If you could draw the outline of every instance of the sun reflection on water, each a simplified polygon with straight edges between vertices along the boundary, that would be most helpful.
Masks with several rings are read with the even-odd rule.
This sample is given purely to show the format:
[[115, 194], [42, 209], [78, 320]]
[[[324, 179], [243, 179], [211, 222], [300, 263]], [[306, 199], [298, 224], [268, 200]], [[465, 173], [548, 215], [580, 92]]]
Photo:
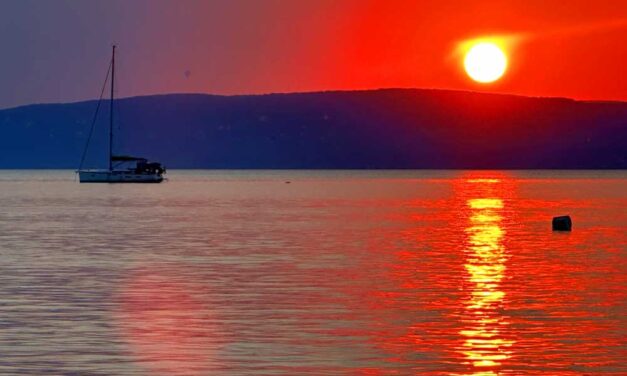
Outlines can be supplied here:
[[[464, 303], [464, 328], [459, 333], [464, 341], [460, 351], [467, 363], [477, 371], [469, 374], [475, 376], [490, 375], [498, 375], [498, 368], [503, 361], [510, 358], [513, 341], [503, 337], [502, 329], [508, 325], [507, 318], [500, 313], [506, 293], [501, 288], [501, 283], [505, 276], [506, 270], [507, 253], [503, 243], [505, 232], [501, 224], [504, 205], [503, 199], [496, 197], [468, 198], [466, 204], [470, 211], [469, 224], [465, 230], [467, 238], [466, 257], [464, 266], [468, 274], [467, 279], [470, 283], [471, 289]], [[466, 183], [497, 185], [501, 179], [468, 179]], [[494, 193], [495, 189], [483, 193]]]

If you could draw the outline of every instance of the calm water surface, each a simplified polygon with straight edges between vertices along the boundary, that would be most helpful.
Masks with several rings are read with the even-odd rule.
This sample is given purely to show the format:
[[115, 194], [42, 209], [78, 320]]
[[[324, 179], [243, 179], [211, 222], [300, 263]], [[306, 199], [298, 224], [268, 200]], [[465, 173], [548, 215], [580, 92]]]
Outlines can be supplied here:
[[[70, 171], [0, 171], [0, 374], [107, 375], [611, 375], [627, 375], [627, 291], [627, 172], [544, 172], [434, 171], [374, 172], [230, 171], [170, 172], [170, 181], [159, 185], [80, 185]], [[550, 226], [551, 216], [569, 214], [575, 219], [573, 233], [552, 233]]]

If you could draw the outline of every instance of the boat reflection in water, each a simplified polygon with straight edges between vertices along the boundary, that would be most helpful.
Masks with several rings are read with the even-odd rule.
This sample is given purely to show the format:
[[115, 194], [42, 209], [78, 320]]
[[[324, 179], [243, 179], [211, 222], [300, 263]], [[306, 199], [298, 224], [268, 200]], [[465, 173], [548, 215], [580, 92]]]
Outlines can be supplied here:
[[505, 293], [500, 286], [506, 274], [507, 252], [503, 242], [505, 231], [501, 224], [504, 201], [498, 194], [503, 182], [499, 179], [480, 179], [466, 179], [465, 184], [470, 185], [469, 193], [477, 193], [477, 197], [469, 197], [466, 202], [469, 212], [468, 225], [466, 229], [465, 265], [469, 291], [466, 299], [463, 303], [464, 308], [463, 319], [463, 328], [459, 333], [464, 341], [460, 352], [466, 360], [466, 364], [477, 370], [469, 375], [497, 375], [501, 364], [511, 357], [511, 347], [514, 341], [503, 336], [503, 330], [509, 323], [507, 317], [503, 315], [505, 298]]

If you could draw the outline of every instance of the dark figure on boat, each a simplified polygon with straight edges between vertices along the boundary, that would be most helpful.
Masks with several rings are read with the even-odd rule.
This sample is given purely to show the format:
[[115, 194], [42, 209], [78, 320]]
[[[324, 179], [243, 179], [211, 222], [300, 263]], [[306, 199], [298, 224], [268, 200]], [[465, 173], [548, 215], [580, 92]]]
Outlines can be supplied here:
[[135, 171], [140, 174], [143, 173], [154, 174], [158, 174], [160, 175], [166, 172], [166, 171], [165, 167], [160, 164], [162, 163], [153, 162], [141, 161], [137, 163]]

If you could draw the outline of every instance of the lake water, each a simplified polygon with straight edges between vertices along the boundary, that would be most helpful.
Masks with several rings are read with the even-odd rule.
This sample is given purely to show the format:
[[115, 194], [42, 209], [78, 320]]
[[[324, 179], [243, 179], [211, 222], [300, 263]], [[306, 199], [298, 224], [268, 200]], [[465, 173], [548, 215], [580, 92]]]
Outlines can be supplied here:
[[[0, 375], [445, 375], [625, 375], [627, 351], [627, 171], [562, 171], [171, 171], [168, 182], [157, 185], [78, 184], [71, 171], [0, 171]], [[571, 214], [574, 224], [572, 233], [551, 232], [551, 216]]]

